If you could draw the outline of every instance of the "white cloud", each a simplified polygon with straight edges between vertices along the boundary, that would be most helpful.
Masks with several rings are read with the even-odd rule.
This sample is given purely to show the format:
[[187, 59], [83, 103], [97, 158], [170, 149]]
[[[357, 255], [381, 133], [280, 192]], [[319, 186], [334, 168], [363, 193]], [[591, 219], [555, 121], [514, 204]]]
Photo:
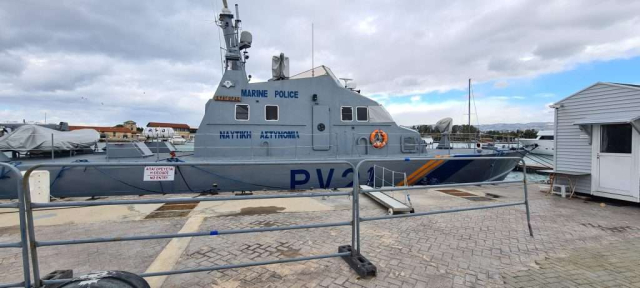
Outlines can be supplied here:
[[374, 22], [376, 19], [376, 17], [366, 17], [366, 18], [358, 22], [356, 26], [356, 31], [362, 34], [370, 36], [371, 35], [375, 34], [377, 31], [377, 27], [376, 27]]
[[[471, 115], [472, 124], [518, 123], [535, 122], [553, 121], [553, 110], [543, 105], [535, 106], [515, 105], [507, 101], [499, 99], [489, 99], [476, 102], [477, 111], [477, 115], [473, 105]], [[391, 104], [386, 107], [393, 117], [395, 121], [402, 125], [433, 124], [439, 120], [446, 117], [452, 117], [454, 120], [454, 124], [460, 124], [467, 123], [467, 102], [463, 101], [448, 101], [440, 103], [423, 103]]]
[[[604, 3], [597, 1], [416, 1], [406, 2], [330, 1], [326, 2], [284, 0], [274, 4], [270, 1], [240, 2], [243, 29], [251, 31], [254, 37], [247, 69], [255, 81], [270, 79], [270, 57], [283, 52], [291, 58], [291, 74], [310, 69], [311, 22], [315, 27], [315, 65], [328, 65], [340, 77], [355, 78], [364, 95], [379, 95], [374, 98], [386, 104], [390, 97], [466, 88], [468, 77], [478, 82], [494, 81], [497, 89], [509, 83], [511, 79], [531, 77], [570, 69], [582, 63], [640, 56], [640, 38], [638, 34], [640, 1]], [[40, 111], [47, 110], [64, 122], [112, 125], [130, 118], [143, 123], [147, 121], [172, 121], [198, 125], [204, 109], [204, 104], [220, 80], [219, 28], [213, 22], [221, 5], [217, 1], [163, 2], [125, 1], [54, 2], [41, 0], [25, 4], [21, 1], [0, 1], [0, 100], [5, 118], [36, 120], [43, 118]], [[496, 111], [495, 115], [485, 116], [492, 121], [500, 114], [521, 122], [530, 115], [528, 108], [515, 108], [503, 99], [486, 99], [517, 113], [508, 115], [489, 106], [483, 111]], [[414, 112], [417, 120], [434, 111], [458, 112], [449, 109], [433, 110], [424, 105], [410, 105], [427, 110]], [[542, 108], [534, 108], [531, 116], [539, 115]], [[33, 17], [33, 11], [38, 11], [39, 17]]]
[[493, 87], [498, 89], [505, 88], [509, 86], [509, 82], [505, 80], [499, 80], [494, 83]]
[[412, 97], [411, 96], [410, 101], [415, 103], [416, 102], [420, 102], [421, 100], [421, 96], [419, 95], [417, 95]]

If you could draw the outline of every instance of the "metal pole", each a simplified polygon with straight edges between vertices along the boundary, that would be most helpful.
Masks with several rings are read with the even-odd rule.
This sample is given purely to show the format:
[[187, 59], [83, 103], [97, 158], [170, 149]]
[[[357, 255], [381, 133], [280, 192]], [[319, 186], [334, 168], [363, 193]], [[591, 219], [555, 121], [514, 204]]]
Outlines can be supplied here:
[[531, 237], [535, 236], [533, 234], [530, 218], [530, 210], [528, 198], [527, 176], [526, 167], [526, 163], [523, 158], [521, 161], [523, 165], [523, 175], [524, 195], [524, 201], [526, 210], [527, 222], [528, 227], [530, 235]]
[[353, 183], [358, 183], [358, 186], [354, 189], [357, 189], [355, 195], [354, 200], [356, 204], [355, 215], [356, 215], [355, 220], [356, 243], [357, 250], [356, 248], [351, 248], [353, 249], [351, 250], [356, 249], [356, 255], [360, 255], [360, 228], [359, 199], [360, 191], [359, 180], [359, 176], [358, 169], [354, 169], [356, 170], [354, 174], [357, 181]]
[[468, 90], [468, 131], [469, 135], [468, 136], [468, 145], [470, 145], [471, 139], [471, 115], [470, 111], [471, 105], [471, 79], [469, 79]]
[[392, 184], [391, 182], [392, 186], [395, 186], [395, 173], [397, 172], [393, 171], [392, 172]]
[[23, 268], [25, 287], [30, 287], [31, 285], [29, 262], [28, 260], [29, 254], [29, 250], [27, 233], [25, 223], [26, 225], [25, 206], [24, 191], [20, 182], [21, 177], [21, 173], [17, 172], [18, 177], [19, 175], [17, 186], [19, 202], [19, 216], [21, 236], [22, 248]]
[[[351, 256], [354, 257], [359, 254], [359, 245], [360, 241], [359, 236], [359, 230], [358, 226], [359, 224], [358, 201], [360, 192], [359, 185], [358, 169], [354, 168], [353, 177], [352, 213], [352, 245]], [[374, 187], [375, 185], [375, 178], [374, 180]], [[375, 167], [374, 170], [375, 173]]]
[[4, 163], [0, 163], [0, 166], [8, 167], [9, 171], [13, 171], [16, 177], [18, 204], [20, 226], [21, 248], [23, 264], [23, 271], [24, 287], [31, 287], [31, 276], [29, 264], [29, 247], [28, 243], [26, 223], [25, 214], [25, 206], [24, 191], [22, 185], [22, 177], [21, 173], [18, 169], [13, 166]]
[[52, 132], [51, 137], [51, 159], [54, 160], [54, 135]]
[[311, 43], [312, 65], [311, 70], [312, 74], [312, 78], [315, 77], [314, 64], [314, 24], [312, 21], [311, 32]]
[[106, 158], [107, 162], [109, 161], [108, 142], [108, 136], [109, 135], [105, 134], [105, 146]]
[[376, 165], [373, 165], [373, 180], [372, 187], [374, 187], [375, 189], [376, 185], [375, 183], [376, 179]]
[[25, 172], [27, 178], [23, 178], [22, 183], [22, 191], [27, 191], [27, 193], [23, 193], [25, 201], [25, 206], [28, 234], [29, 248], [30, 246], [32, 265], [33, 269], [34, 283], [34, 287], [37, 288], [41, 287], [41, 283], [39, 265], [38, 260], [37, 247], [35, 238], [34, 219], [31, 204], [30, 190], [28, 180], [29, 178]]

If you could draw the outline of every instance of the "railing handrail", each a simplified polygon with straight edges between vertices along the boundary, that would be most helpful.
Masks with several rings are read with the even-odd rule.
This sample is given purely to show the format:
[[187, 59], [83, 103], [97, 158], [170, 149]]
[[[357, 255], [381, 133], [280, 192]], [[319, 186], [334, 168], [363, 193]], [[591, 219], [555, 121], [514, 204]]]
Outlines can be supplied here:
[[10, 244], [5, 246], [0, 246], [0, 248], [21, 248], [23, 271], [23, 282], [6, 284], [0, 284], [3, 287], [31, 287], [31, 279], [30, 281], [31, 274], [28, 259], [29, 255], [29, 251], [26, 222], [25, 207], [25, 195], [24, 191], [30, 191], [27, 189], [23, 189], [22, 184], [23, 176], [19, 169], [14, 166], [7, 163], [0, 163], [0, 167], [8, 169], [9, 174], [13, 174], [16, 179], [16, 192], [18, 200], [18, 203], [12, 203], [14, 207], [6, 207], [10, 205], [3, 205], [7, 208], [17, 208], [19, 214], [20, 242], [14, 243], [1, 243], [4, 244]]
[[[331, 254], [236, 264], [165, 271], [139, 274], [146, 277], [206, 271], [309, 260], [333, 257], [351, 257], [361, 257], [360, 222], [421, 216], [523, 205], [526, 205], [527, 222], [530, 235], [533, 236], [530, 218], [526, 174], [523, 180], [475, 182], [471, 183], [455, 183], [432, 185], [371, 188], [362, 189], [359, 184], [360, 169], [365, 163], [374, 162], [443, 160], [448, 161], [481, 160], [516, 160], [522, 163], [524, 172], [526, 172], [526, 164], [521, 157], [502, 156], [470, 157], [443, 157], [396, 157], [375, 158], [360, 160], [357, 164], [344, 160], [297, 160], [267, 161], [242, 161], [180, 162], [129, 162], [107, 163], [101, 162], [91, 163], [44, 163], [31, 166], [20, 179], [22, 183], [21, 191], [28, 191], [29, 178], [34, 170], [49, 167], [79, 167], [102, 166], [123, 167], [140, 166], [184, 166], [201, 165], [210, 166], [233, 165], [276, 165], [315, 164], [335, 164], [346, 165], [354, 170], [351, 192], [320, 192], [232, 197], [173, 198], [163, 199], [119, 200], [104, 200], [85, 202], [31, 203], [30, 193], [23, 193], [24, 204], [23, 217], [26, 213], [26, 220], [21, 219], [21, 225], [27, 222], [28, 241], [31, 254], [35, 287], [40, 287], [41, 283], [48, 284], [58, 283], [62, 280], [41, 280], [40, 275], [37, 247], [123, 241], [132, 241], [158, 239], [238, 234], [345, 226], [351, 226], [352, 230], [351, 251]], [[345, 196], [352, 195], [352, 220], [328, 223], [316, 223], [276, 227], [205, 231], [185, 233], [146, 235], [43, 241], [37, 241], [33, 221], [33, 208], [45, 207], [91, 206], [136, 204], [179, 203], [201, 201], [216, 201], [285, 198], [333, 196]], [[392, 191], [476, 185], [486, 185], [519, 183], [523, 182], [524, 200], [519, 202], [424, 212], [410, 214], [367, 217], [360, 217], [359, 194], [374, 191]], [[396, 172], [381, 165], [373, 165], [379, 167]], [[28, 254], [22, 258], [26, 260], [28, 270]]]
[[522, 163], [524, 177], [522, 181], [518, 180], [508, 181], [499, 181], [468, 183], [427, 185], [423, 186], [401, 187], [399, 188], [395, 187], [366, 189], [366, 191], [384, 191], [407, 190], [407, 188], [414, 190], [430, 188], [461, 186], [496, 184], [523, 183], [524, 201], [520, 202], [502, 204], [469, 208], [455, 209], [398, 215], [389, 215], [377, 217], [361, 218], [359, 214], [359, 195], [362, 193], [357, 173], [354, 173], [353, 179], [354, 195], [354, 212], [356, 221], [353, 228], [355, 232], [352, 237], [356, 237], [353, 248], [356, 254], [360, 254], [361, 250], [359, 226], [361, 221], [367, 221], [424, 216], [437, 214], [486, 209], [496, 208], [520, 205], [525, 205], [528, 229], [531, 237], [533, 237], [533, 232], [530, 220], [530, 211], [528, 198], [528, 194], [526, 170], [526, 163], [522, 157], [439, 157], [435, 158], [431, 157], [416, 157], [414, 158], [406, 157], [402, 158], [365, 159], [358, 162], [354, 171], [359, 171], [361, 167], [364, 163], [375, 161], [380, 162], [403, 161], [441, 160], [450, 161], [473, 160], [479, 160], [510, 159], [517, 160]]
[[[135, 241], [156, 239], [209, 236], [292, 230], [353, 225], [357, 220], [338, 222], [276, 227], [205, 231], [189, 233], [182, 233], [136, 236], [48, 241], [37, 241], [33, 221], [33, 208], [44, 207], [91, 206], [137, 204], [172, 203], [178, 203], [200, 201], [215, 201], [265, 199], [311, 197], [338, 196], [350, 195], [355, 197], [355, 188], [348, 192], [300, 193], [292, 194], [244, 196], [231, 198], [225, 197], [182, 198], [130, 200], [123, 200], [53, 203], [31, 203], [30, 195], [26, 194], [25, 203], [29, 239], [29, 243], [34, 280], [34, 286], [39, 287], [43, 284], [49, 284], [60, 283], [60, 280], [42, 280], [40, 274], [37, 247], [64, 245], [124, 241]], [[138, 162], [104, 163], [100, 162], [62, 163], [43, 163], [35, 165], [26, 170], [22, 182], [22, 187], [28, 190], [28, 182], [32, 172], [44, 167], [84, 167], [101, 166], [132, 167], [155, 166], [191, 166], [195, 164], [209, 166], [240, 165], [276, 165], [315, 164], [334, 164], [345, 165], [354, 170], [356, 165], [346, 160], [295, 160], [293, 161], [247, 161], [243, 162], [233, 161], [224, 161], [189, 163], [185, 162]], [[142, 274], [147, 277], [154, 276], [228, 269], [224, 265], [197, 269], [175, 270]], [[348, 253], [335, 253], [333, 254], [319, 255], [290, 259], [280, 259], [267, 262], [271, 263], [284, 263], [332, 257], [340, 257], [348, 255]], [[241, 267], [261, 265], [257, 262], [231, 265]], [[356, 241], [354, 236], [351, 241]]]

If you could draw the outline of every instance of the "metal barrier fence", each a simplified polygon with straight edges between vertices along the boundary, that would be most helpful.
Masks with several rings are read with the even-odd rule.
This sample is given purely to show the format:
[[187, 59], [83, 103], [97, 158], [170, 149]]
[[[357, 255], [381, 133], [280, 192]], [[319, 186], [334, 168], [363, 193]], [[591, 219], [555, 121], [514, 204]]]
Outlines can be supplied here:
[[[0, 284], [0, 288], [9, 287], [31, 287], [30, 274], [30, 269], [28, 259], [29, 248], [27, 245], [27, 235], [25, 223], [25, 204], [23, 191], [29, 191], [28, 190], [23, 190], [22, 183], [23, 178], [21, 172], [15, 167], [9, 164], [4, 163], [0, 163], [0, 168], [2, 168], [4, 178], [5, 177], [15, 177], [17, 183], [16, 187], [17, 191], [17, 195], [18, 203], [12, 203], [0, 204], [0, 208], [11, 208], [18, 209], [20, 234], [20, 241], [11, 243], [0, 243], [0, 248], [17, 248], [21, 249], [22, 253], [23, 277], [23, 282], [13, 283], [8, 283]], [[5, 169], [7, 170], [5, 175]]]
[[[353, 248], [359, 256], [361, 251], [360, 232], [360, 222], [383, 220], [399, 218], [417, 217], [440, 214], [457, 212], [488, 209], [524, 205], [526, 210], [527, 222], [530, 236], [534, 237], [530, 221], [530, 213], [528, 199], [526, 168], [526, 163], [519, 157], [463, 157], [441, 158], [406, 158], [368, 159], [360, 161], [356, 166], [355, 171], [359, 171], [363, 164], [373, 162], [379, 163], [399, 161], [425, 161], [438, 160], [453, 161], [476, 160], [482, 161], [495, 160], [516, 160], [522, 162], [524, 175], [523, 180], [499, 181], [492, 181], [468, 183], [443, 184], [435, 185], [423, 185], [404, 187], [383, 187], [362, 189], [359, 184], [359, 176], [354, 172], [353, 182], [354, 191], [354, 211], [357, 215], [354, 216], [355, 221], [353, 226], [355, 230], [353, 237], [355, 237]], [[424, 212], [417, 212], [409, 214], [389, 215], [361, 218], [359, 214], [359, 195], [365, 193], [379, 191], [383, 192], [386, 191], [409, 190], [427, 189], [453, 187], [480, 185], [503, 184], [519, 183], [523, 183], [524, 200], [521, 202], [507, 203], [483, 206]]]
[[[164, 163], [153, 162], [147, 163], [87, 163], [43, 164], [34, 166], [27, 170], [22, 180], [22, 187], [19, 193], [23, 195], [24, 206], [21, 210], [21, 233], [26, 223], [33, 270], [34, 287], [40, 287], [44, 284], [52, 284], [64, 282], [66, 280], [41, 280], [37, 247], [128, 241], [240, 234], [346, 226], [351, 226], [351, 245], [340, 246], [337, 253], [274, 260], [166, 271], [138, 274], [143, 277], [149, 277], [209, 271], [320, 259], [336, 257], [341, 257], [361, 276], [375, 275], [376, 268], [361, 255], [360, 223], [371, 221], [422, 216], [524, 205], [525, 207], [529, 234], [533, 236], [530, 217], [527, 186], [526, 165], [520, 157], [453, 157], [449, 158], [381, 158], [362, 160], [356, 165], [347, 161], [297, 161], [223, 162], [197, 163], [206, 166], [243, 165], [281, 165], [330, 164], [345, 165], [353, 169], [353, 190], [344, 192], [328, 192], [294, 193], [269, 195], [221, 197], [179, 198], [139, 200], [103, 200], [83, 202], [31, 203], [30, 193], [21, 193], [21, 191], [29, 191], [28, 184], [31, 173], [38, 169], [64, 166], [69, 167], [114, 166], [187, 166], [195, 164], [182, 162]], [[243, 229], [203, 231], [190, 233], [183, 233], [92, 238], [63, 240], [37, 241], [33, 220], [33, 208], [39, 208], [142, 204], [182, 203], [198, 201], [233, 201], [237, 200], [318, 197], [326, 196], [351, 196], [351, 221]], [[524, 180], [502, 181], [494, 181], [467, 183], [409, 186], [383, 187], [362, 189], [359, 184], [359, 170], [364, 164], [372, 162], [382, 163], [396, 161], [430, 161], [433, 160], [457, 161], [474, 160], [480, 161], [507, 160], [522, 161], [525, 174]], [[424, 212], [417, 212], [412, 214], [390, 215], [371, 217], [360, 217], [360, 209], [359, 194], [377, 191], [413, 190], [480, 185], [511, 184], [513, 183], [523, 183], [524, 200], [519, 202]], [[25, 266], [25, 282], [16, 285], [29, 287], [29, 271], [27, 246], [14, 243], [14, 247], [22, 247]], [[26, 233], [22, 233], [22, 244], [27, 242]]]
[[[66, 280], [41, 280], [37, 247], [96, 243], [130, 241], [223, 235], [264, 232], [306, 229], [343, 226], [352, 226], [355, 220], [339, 222], [245, 229], [204, 231], [199, 232], [117, 237], [107, 237], [67, 240], [37, 241], [34, 227], [32, 209], [37, 208], [68, 207], [72, 206], [77, 207], [112, 205], [145, 204], [175, 203], [219, 201], [290, 198], [315, 197], [355, 195], [353, 191], [347, 192], [294, 193], [273, 195], [219, 197], [181, 198], [137, 200], [116, 200], [81, 202], [31, 203], [30, 194], [25, 192], [25, 203], [32, 263], [34, 279], [34, 287], [41, 287], [41, 285], [61, 283]], [[148, 277], [189, 273], [255, 266], [262, 265], [303, 261], [318, 259], [349, 256], [352, 252], [340, 252], [336, 253], [267, 261], [177, 270], [138, 274], [143, 277]], [[26, 171], [23, 182], [23, 188], [28, 186], [28, 179], [32, 172], [38, 169], [49, 167], [58, 167], [63, 165], [67, 167], [116, 166], [141, 166], [186, 166], [193, 165], [193, 163], [159, 163], [155, 162], [145, 163], [94, 163], [48, 164], [35, 165]], [[199, 166], [250, 165], [285, 165], [308, 164], [330, 164], [345, 165], [352, 169], [354, 165], [347, 161], [309, 161], [281, 162], [222, 162], [198, 163]], [[356, 241], [354, 236], [351, 241]]]

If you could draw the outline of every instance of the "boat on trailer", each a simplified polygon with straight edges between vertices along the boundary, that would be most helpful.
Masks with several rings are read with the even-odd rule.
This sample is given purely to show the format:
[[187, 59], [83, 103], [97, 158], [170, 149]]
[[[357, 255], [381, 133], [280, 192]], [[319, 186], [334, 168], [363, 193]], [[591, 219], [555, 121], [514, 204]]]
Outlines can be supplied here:
[[[343, 84], [328, 67], [320, 66], [293, 76], [289, 76], [289, 60], [283, 53], [273, 57], [272, 79], [265, 82], [252, 82], [244, 67], [252, 44], [252, 35], [240, 27], [241, 20], [234, 20], [234, 15], [225, 5], [216, 22], [223, 32], [225, 42], [224, 73], [212, 98], [206, 103], [204, 116], [196, 134], [193, 152], [178, 152], [165, 147], [149, 147], [139, 142], [107, 143], [106, 151], [51, 159], [44, 157], [9, 159], [19, 170], [26, 170], [37, 165], [56, 163], [59, 167], [42, 167], [50, 173], [50, 194], [55, 197], [100, 196], [271, 190], [325, 189], [351, 187], [354, 174], [352, 166], [337, 161], [349, 162], [355, 165], [364, 159], [374, 160], [361, 165], [358, 175], [360, 184], [380, 186], [376, 181], [393, 182], [392, 178], [379, 180], [373, 177], [374, 164], [407, 175], [406, 179], [394, 185], [425, 185], [447, 183], [465, 183], [503, 180], [516, 165], [523, 153], [511, 150], [453, 149], [429, 149], [417, 131], [398, 125], [381, 104], [363, 95], [350, 83]], [[0, 171], [0, 198], [15, 198], [15, 185], [5, 171]], [[179, 166], [167, 168], [167, 177], [153, 177], [154, 173], [166, 173], [158, 168], [124, 164], [162, 162], [170, 166], [179, 161]], [[106, 165], [86, 167], [69, 166], [70, 163], [89, 163]], [[400, 159], [376, 163], [376, 159]], [[410, 160], [430, 156], [433, 160]], [[500, 157], [483, 161], [483, 157]], [[450, 160], [463, 156], [465, 160]]]

